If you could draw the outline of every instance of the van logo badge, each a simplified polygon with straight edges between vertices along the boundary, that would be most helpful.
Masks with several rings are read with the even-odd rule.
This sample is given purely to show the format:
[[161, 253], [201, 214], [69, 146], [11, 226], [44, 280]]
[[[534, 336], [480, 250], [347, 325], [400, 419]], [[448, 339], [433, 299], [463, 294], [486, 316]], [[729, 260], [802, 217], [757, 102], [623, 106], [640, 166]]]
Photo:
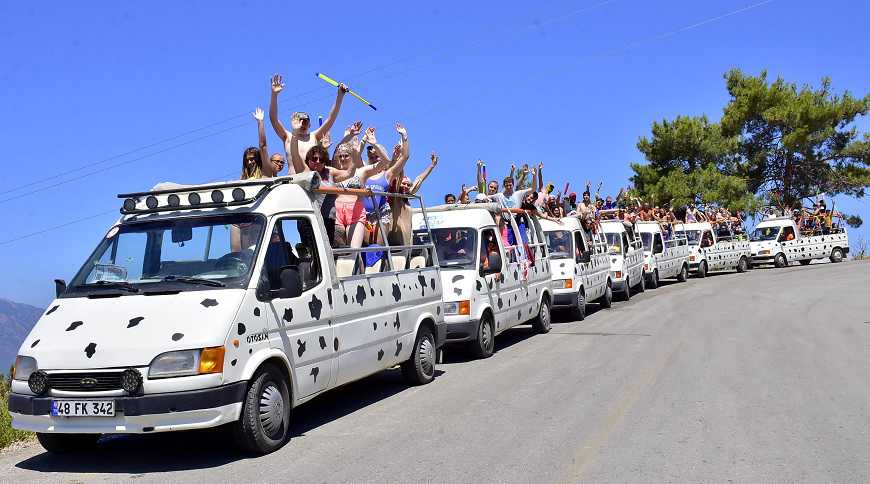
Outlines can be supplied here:
[[93, 378], [82, 378], [80, 381], [80, 386], [83, 388], [91, 388], [95, 387], [98, 383], [97, 379]]

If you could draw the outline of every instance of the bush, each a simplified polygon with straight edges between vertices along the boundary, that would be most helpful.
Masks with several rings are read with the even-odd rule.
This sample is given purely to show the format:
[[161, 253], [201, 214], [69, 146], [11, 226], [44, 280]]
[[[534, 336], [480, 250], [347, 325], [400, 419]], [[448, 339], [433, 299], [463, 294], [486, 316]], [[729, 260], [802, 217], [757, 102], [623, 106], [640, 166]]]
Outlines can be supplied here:
[[30, 432], [16, 430], [11, 427], [12, 420], [7, 408], [8, 404], [9, 382], [5, 376], [0, 373], [0, 450], [15, 442], [25, 440], [34, 435]]

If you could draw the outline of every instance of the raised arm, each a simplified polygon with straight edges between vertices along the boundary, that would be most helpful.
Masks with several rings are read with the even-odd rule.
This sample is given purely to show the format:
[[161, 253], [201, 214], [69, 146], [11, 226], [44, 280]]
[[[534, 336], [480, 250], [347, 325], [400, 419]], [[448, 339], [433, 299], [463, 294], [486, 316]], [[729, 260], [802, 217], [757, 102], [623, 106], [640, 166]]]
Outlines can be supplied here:
[[290, 151], [287, 155], [290, 159], [296, 174], [300, 174], [309, 171], [309, 168], [299, 154], [298, 142], [298, 138], [295, 136], [290, 136]]
[[543, 176], [542, 171], [543, 167], [543, 163], [539, 163], [536, 170], [533, 170], [532, 177], [532, 183], [533, 191], [542, 192], [543, 188]]
[[348, 90], [347, 86], [343, 83], [339, 85], [336, 99], [327, 117], [322, 126], [321, 126], [313, 133], [316, 140], [320, 140], [323, 136], [323, 134], [329, 131], [336, 121], [344, 96]]
[[282, 141], [286, 141], [287, 136], [287, 132], [283, 125], [280, 121], [278, 115], [278, 106], [277, 102], [279, 93], [284, 89], [283, 77], [279, 74], [275, 74], [271, 79], [271, 93], [269, 109], [270, 124], [272, 125], [273, 129]]
[[438, 155], [433, 151], [430, 157], [431, 161], [430, 165], [415, 179], [410, 190], [410, 194], [416, 194], [422, 184], [425, 180], [431, 173], [437, 164], [438, 162]]
[[264, 111], [258, 106], [252, 114], [255, 119], [256, 119], [258, 128], [258, 140], [261, 163], [261, 171], [264, 177], [274, 177], [276, 173], [274, 167], [269, 158], [269, 156], [264, 125]]
[[357, 121], [345, 129], [343, 137], [335, 146], [332, 158], [334, 159], [337, 151], [339, 147], [347, 143], [350, 143], [352, 139], [360, 134], [362, 127], [362, 121]]
[[405, 128], [401, 124], [397, 122], [395, 127], [397, 132], [401, 135], [401, 152], [398, 157], [389, 168], [386, 174], [389, 181], [402, 175], [409, 156], [409, 142], [407, 132]]
[[486, 193], [486, 185], [487, 181], [486, 179], [483, 161], [480, 159], [478, 159], [476, 165], [477, 172], [476, 181], [478, 189], [481, 193]]

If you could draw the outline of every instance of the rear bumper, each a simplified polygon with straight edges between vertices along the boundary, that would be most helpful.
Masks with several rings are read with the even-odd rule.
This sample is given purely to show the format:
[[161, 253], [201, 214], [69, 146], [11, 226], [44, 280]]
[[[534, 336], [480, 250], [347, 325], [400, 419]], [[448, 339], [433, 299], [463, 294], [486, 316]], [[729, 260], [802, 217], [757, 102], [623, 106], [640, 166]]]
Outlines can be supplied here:
[[[44, 397], [16, 394], [9, 394], [9, 411], [12, 416], [14, 428], [36, 432], [73, 433], [145, 433], [213, 427], [237, 420], [247, 387], [247, 380], [215, 388], [199, 390], [127, 397], [95, 398]], [[114, 417], [51, 417], [50, 412], [52, 399], [77, 400], [114, 400], [116, 413]]]

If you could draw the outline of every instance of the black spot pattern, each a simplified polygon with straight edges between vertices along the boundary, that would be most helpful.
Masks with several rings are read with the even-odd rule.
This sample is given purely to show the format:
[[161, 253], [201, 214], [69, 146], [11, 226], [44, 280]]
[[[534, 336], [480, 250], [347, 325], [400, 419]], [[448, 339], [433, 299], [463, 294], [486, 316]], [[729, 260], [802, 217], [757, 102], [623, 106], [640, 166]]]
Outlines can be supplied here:
[[432, 278], [430, 278], [430, 286], [433, 291], [435, 290], [435, 281], [434, 277]]
[[174, 341], [178, 341], [184, 337], [184, 334], [180, 333], [174, 333], [171, 337], [172, 340]]
[[249, 354], [252, 354], [253, 350], [252, 348], [249, 348]]
[[490, 290], [492, 290], [493, 286], [493, 281], [491, 280], [490, 279], [487, 283], [489, 291]]
[[396, 302], [400, 301], [401, 297], [401, 291], [398, 284], [394, 283], [392, 285], [392, 295]]
[[253, 314], [255, 315], [253, 316], [259, 317], [260, 315], [260, 309], [258, 308], [254, 308]]
[[456, 275], [452, 278], [452, 282], [455, 283], [464, 279], [464, 276], [462, 275]]
[[399, 330], [401, 325], [400, 320], [399, 314], [397, 313], [394, 321], [393, 324], [397, 331]]
[[481, 291], [482, 289], [482, 284], [480, 280], [477, 280], [476, 283], [476, 289], [477, 291]]
[[440, 315], [441, 311], [441, 309], [440, 305], [436, 307], [436, 314]]
[[375, 296], [375, 292], [373, 287], [371, 288], [370, 289], [370, 294], [373, 298]]
[[144, 320], [144, 317], [139, 316], [141, 317], [136, 317], [129, 320], [128, 323], [127, 328], [131, 328], [137, 326], [140, 322]]
[[348, 299], [346, 292], [343, 296], [343, 300], [346, 305], [348, 301]]
[[327, 297], [329, 306], [332, 307], [333, 305], [332, 289], [327, 289]]
[[312, 298], [308, 305], [310, 311], [311, 317], [315, 319], [315, 320], [319, 320], [321, 315], [322, 306], [322, 301], [317, 298], [316, 295], [312, 295]]
[[297, 353], [298, 357], [302, 357], [306, 349], [306, 346], [307, 342], [303, 342], [301, 339], [297, 339], [297, 345], [298, 345], [297, 349]]
[[83, 325], [83, 322], [81, 321], [75, 321], [71, 323], [67, 329], [66, 327], [66, 331], [72, 331], [79, 327]]
[[319, 339], [319, 344], [322, 350], [325, 349], [326, 345], [325, 337], [324, 336], [320, 336]]
[[363, 306], [364, 302], [367, 297], [367, 295], [365, 289], [362, 285], [357, 286], [356, 298], [356, 302], [361, 306]]
[[458, 296], [461, 296], [462, 294], [462, 289], [458, 287], [456, 287], [453, 289], [454, 293]]
[[91, 342], [85, 347], [84, 351], [87, 357], [87, 358], [91, 358], [95, 353], [97, 347], [96, 343]]
[[426, 286], [425, 276], [421, 275], [418, 275], [418, 279], [421, 291], [421, 296], [425, 296], [425, 292], [427, 285]]
[[317, 380], [317, 376], [319, 375], [319, 367], [313, 367], [310, 372], [310, 375], [313, 376], [314, 380], [315, 384]]
[[218, 302], [214, 299], [207, 298], [207, 299], [202, 300], [200, 304], [206, 308], [216, 306], [218, 305]]
[[244, 323], [238, 323], [237, 332], [239, 336], [243, 335], [246, 331], [246, 327]]
[[293, 317], [293, 312], [292, 308], [288, 307], [289, 308], [285, 308], [284, 312], [283, 317], [282, 319], [288, 323], [292, 321]]
[[56, 311], [59, 307], [59, 305], [56, 305], [52, 307], [45, 313], [46, 316], [51, 314]]
[[515, 270], [513, 273], [513, 277], [515, 281], [518, 280], [519, 276], [518, 278], [518, 272]]
[[522, 319], [522, 315], [521, 311], [522, 310], [518, 311], [518, 320], [521, 320]]
[[379, 361], [383, 358], [384, 354], [384, 353], [383, 349], [379, 349], [379, 350], [377, 354], [378, 361]]
[[40, 339], [35, 340], [33, 343], [32, 343], [30, 347], [33, 348], [40, 342]]
[[377, 322], [373, 322], [372, 325], [373, 323], [373, 331], [376, 331], [377, 329]]
[[396, 343], [396, 347], [395, 356], [398, 357], [402, 349], [403, 344], [399, 341], [397, 339]]
[[379, 296], [383, 297], [383, 291], [381, 290], [379, 290]]
[[235, 366], [237, 363], [237, 359], [233, 359], [230, 363], [231, 363], [231, 366]]
[[503, 308], [503, 301], [501, 297], [499, 297], [497, 303], [498, 308], [501, 309]]
[[338, 351], [339, 347], [339, 341], [337, 337], [335, 337], [333, 343], [333, 345], [334, 351]]

